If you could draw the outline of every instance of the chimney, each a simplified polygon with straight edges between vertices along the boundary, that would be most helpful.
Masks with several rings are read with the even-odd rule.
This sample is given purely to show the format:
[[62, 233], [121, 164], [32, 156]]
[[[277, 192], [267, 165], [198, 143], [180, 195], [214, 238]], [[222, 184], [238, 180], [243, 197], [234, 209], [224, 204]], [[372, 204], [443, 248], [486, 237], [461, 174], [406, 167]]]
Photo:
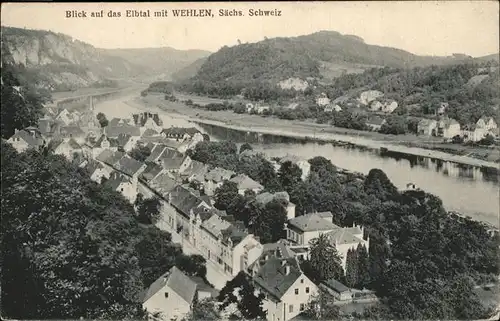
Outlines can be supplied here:
[[285, 275], [289, 275], [290, 273], [290, 267], [291, 266], [287, 265], [285, 267]]

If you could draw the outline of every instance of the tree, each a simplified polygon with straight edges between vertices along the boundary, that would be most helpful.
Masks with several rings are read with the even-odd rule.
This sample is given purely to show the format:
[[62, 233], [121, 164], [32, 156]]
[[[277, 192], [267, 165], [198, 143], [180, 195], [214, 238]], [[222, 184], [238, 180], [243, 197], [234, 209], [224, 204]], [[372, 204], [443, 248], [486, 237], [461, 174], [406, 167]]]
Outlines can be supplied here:
[[42, 116], [42, 100], [39, 94], [33, 90], [30, 86], [22, 86], [14, 75], [10, 70], [10, 66], [3, 63], [2, 70], [1, 101], [2, 107], [0, 111], [1, 127], [1, 138], [8, 139], [14, 134], [16, 129], [20, 130], [30, 126], [36, 126], [40, 117]]
[[355, 249], [349, 249], [346, 256], [346, 282], [348, 286], [352, 288], [353, 287], [358, 284], [359, 280], [358, 279], [358, 257]]
[[239, 103], [235, 105], [233, 109], [233, 112], [238, 114], [242, 114], [246, 113], [247, 109], [246, 109], [245, 105], [244, 105], [240, 103]]
[[70, 163], [61, 155], [43, 155], [35, 151], [18, 154], [7, 144], [2, 143], [2, 204], [1, 236], [2, 256], [2, 313], [9, 318], [56, 318], [60, 319], [77, 318], [114, 319], [139, 318], [144, 315], [138, 299], [143, 287], [135, 246], [139, 239], [140, 229], [134, 219], [134, 210], [125, 198], [116, 192], [107, 190], [89, 179], [83, 170]]
[[214, 205], [217, 209], [222, 210], [226, 210], [230, 209], [233, 205], [241, 196], [238, 192], [238, 188], [236, 183], [229, 181], [225, 181], [222, 185], [215, 190], [214, 197], [215, 202]]
[[[266, 318], [266, 313], [262, 307], [264, 296], [262, 293], [255, 295], [255, 290], [250, 281], [248, 276], [242, 271], [241, 271], [231, 280], [227, 282], [225, 286], [221, 290], [217, 299], [222, 304], [218, 307], [221, 311], [230, 305], [235, 305], [243, 318], [247, 319]], [[236, 291], [237, 295], [234, 295]]]
[[147, 287], [173, 266], [175, 265], [177, 256], [182, 255], [182, 249], [178, 246], [171, 242], [171, 234], [161, 230], [153, 226], [143, 228], [142, 238], [135, 247], [138, 254], [139, 264], [142, 271], [142, 278], [143, 284]]
[[333, 296], [324, 290], [320, 289], [317, 294], [313, 295], [308, 302], [304, 311], [304, 316], [311, 320], [338, 320], [340, 316], [340, 310], [338, 306], [333, 304], [335, 300]]
[[101, 111], [100, 113], [98, 113], [96, 117], [100, 124], [101, 128], [107, 127], [109, 123], [109, 122], [106, 117]]
[[181, 270], [185, 273], [190, 276], [198, 276], [205, 279], [206, 277], [206, 260], [203, 256], [195, 254], [196, 255], [186, 255], [182, 254], [182, 255], [177, 256], [175, 265]]
[[275, 199], [268, 203], [257, 213], [252, 215], [254, 219], [252, 226], [253, 233], [260, 238], [260, 240], [263, 244], [276, 242], [283, 237], [284, 226], [287, 219], [286, 210], [282, 203]]
[[387, 267], [387, 262], [390, 258], [389, 246], [387, 245], [387, 241], [380, 232], [375, 230], [371, 230], [369, 234], [370, 238], [369, 249], [369, 273], [371, 281], [370, 287], [375, 289], [380, 288], [381, 284], [380, 279]]
[[151, 198], [144, 199], [141, 194], [137, 194], [142, 196], [141, 197], [137, 197], [135, 202], [135, 206], [137, 210], [137, 218], [140, 223], [147, 224], [155, 224], [158, 220], [160, 218], [160, 214], [161, 202], [159, 198], [155, 196]]
[[241, 154], [243, 151], [248, 150], [252, 151], [253, 149], [251, 145], [247, 143], [245, 143], [241, 145], [240, 148], [239, 153]]
[[493, 135], [489, 134], [487, 135], [479, 141], [480, 146], [481, 145], [484, 145], [489, 146], [494, 144], [495, 143], [495, 139]]
[[367, 194], [371, 194], [383, 201], [388, 200], [395, 199], [399, 194], [397, 189], [392, 183], [387, 176], [382, 170], [378, 169], [371, 169], [368, 174], [365, 180], [364, 185], [364, 190]]
[[308, 160], [308, 161], [311, 165], [311, 166], [310, 170], [316, 172], [326, 171], [331, 173], [336, 171], [336, 170], [335, 166], [331, 163], [331, 161], [321, 156], [317, 156], [315, 157]]
[[220, 320], [220, 313], [217, 306], [217, 301], [211, 298], [206, 298], [194, 303], [192, 311], [188, 314], [189, 315], [181, 320], [184, 321], [196, 321], [203, 320], [212, 321], [216, 321]]
[[311, 241], [310, 257], [309, 262], [314, 273], [314, 279], [319, 282], [333, 278], [337, 280], [342, 280], [344, 276], [341, 260], [341, 258], [335, 247], [326, 235], [323, 234]]
[[128, 152], [129, 156], [141, 162], [145, 162], [147, 158], [151, 155], [151, 152], [147, 147], [140, 144], [138, 144], [130, 151]]
[[369, 266], [369, 261], [368, 252], [364, 244], [358, 244], [357, 250], [357, 282], [356, 287], [360, 289], [364, 288], [368, 285], [370, 281]]
[[287, 162], [282, 163], [280, 168], [278, 172], [278, 178], [282, 187], [285, 191], [290, 192], [301, 180], [302, 174], [302, 170], [295, 164], [290, 161], [285, 161]]
[[400, 116], [391, 116], [386, 118], [386, 122], [382, 125], [380, 131], [381, 133], [397, 135], [401, 134], [405, 134], [407, 131], [407, 125], [404, 118]]

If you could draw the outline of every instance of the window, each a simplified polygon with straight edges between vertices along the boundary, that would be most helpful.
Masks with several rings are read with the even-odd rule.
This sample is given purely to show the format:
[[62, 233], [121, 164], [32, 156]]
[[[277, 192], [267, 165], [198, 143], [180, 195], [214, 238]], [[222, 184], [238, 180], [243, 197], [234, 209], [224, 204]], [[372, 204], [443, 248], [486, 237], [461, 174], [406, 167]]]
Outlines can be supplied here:
[[302, 279], [301, 278], [300, 283], [304, 283], [304, 279]]
[[289, 305], [289, 313], [292, 313], [293, 311], [293, 305]]
[[305, 307], [305, 304], [301, 303], [300, 306], [300, 311], [304, 311]]
[[164, 294], [165, 298], [168, 298], [168, 292], [165, 292]]
[[306, 293], [309, 293], [310, 290], [309, 287], [306, 287], [306, 291], [305, 289]]
[[295, 289], [295, 294], [298, 295], [299, 293], [299, 289]]

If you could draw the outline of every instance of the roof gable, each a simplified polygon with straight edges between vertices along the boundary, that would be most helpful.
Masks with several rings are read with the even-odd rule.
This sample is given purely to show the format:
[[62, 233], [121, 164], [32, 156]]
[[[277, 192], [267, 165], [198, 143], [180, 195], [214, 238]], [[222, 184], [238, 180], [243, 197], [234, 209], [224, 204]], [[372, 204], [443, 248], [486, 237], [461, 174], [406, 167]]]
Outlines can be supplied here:
[[142, 301], [143, 303], [147, 301], [157, 293], [166, 287], [170, 288], [173, 291], [189, 304], [193, 302], [197, 288], [197, 284], [176, 267], [174, 266], [166, 273], [161, 276], [154, 282], [150, 285]]
[[288, 224], [295, 227], [303, 232], [318, 231], [332, 230], [340, 228], [332, 222], [332, 216], [331, 212], [324, 212], [322, 213], [312, 213], [296, 217], [288, 221]]

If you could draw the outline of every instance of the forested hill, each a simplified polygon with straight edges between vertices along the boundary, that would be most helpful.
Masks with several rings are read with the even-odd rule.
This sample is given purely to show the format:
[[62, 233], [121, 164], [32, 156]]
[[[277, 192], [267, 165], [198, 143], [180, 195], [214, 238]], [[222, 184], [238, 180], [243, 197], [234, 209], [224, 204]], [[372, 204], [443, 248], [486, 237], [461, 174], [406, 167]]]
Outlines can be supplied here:
[[343, 35], [337, 32], [329, 31], [322, 31], [309, 35], [290, 38], [278, 38], [268, 39], [255, 43], [248, 43], [230, 47], [225, 46], [209, 57], [201, 67], [191, 83], [214, 83], [230, 82], [234, 84], [244, 84], [257, 81], [270, 81], [274, 83], [292, 77], [304, 78], [309, 77], [319, 78], [335, 69], [340, 69], [344, 72], [349, 73], [353, 71], [359, 72], [375, 66], [384, 66], [401, 68], [432, 65], [439, 65], [467, 61], [473, 58], [463, 55], [456, 55], [449, 57], [418, 56], [404, 50], [367, 44], [360, 37], [349, 35]]

